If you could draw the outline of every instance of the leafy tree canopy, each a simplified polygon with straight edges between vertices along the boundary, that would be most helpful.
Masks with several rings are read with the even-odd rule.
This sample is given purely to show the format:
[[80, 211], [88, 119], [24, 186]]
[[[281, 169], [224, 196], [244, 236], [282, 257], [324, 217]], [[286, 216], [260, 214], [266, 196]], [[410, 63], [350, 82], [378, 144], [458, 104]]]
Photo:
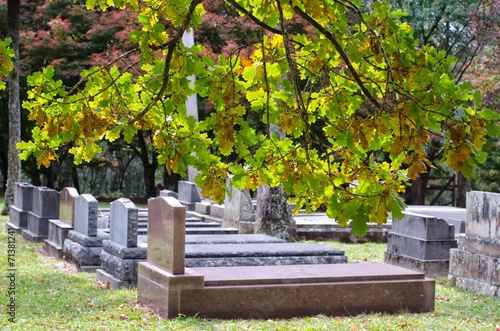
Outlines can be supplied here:
[[4, 40], [0, 40], [0, 90], [5, 89], [6, 85], [2, 79], [8, 77], [10, 72], [13, 68], [12, 57], [14, 57], [14, 52], [9, 46], [11, 41], [9, 37]]
[[[24, 158], [34, 153], [39, 163], [49, 165], [62, 145], [72, 142], [76, 162], [90, 161], [100, 150], [98, 142], [103, 139], [111, 141], [121, 137], [130, 142], [138, 132], [152, 132], [154, 145], [158, 152], [158, 161], [170, 170], [184, 175], [189, 164], [201, 171], [196, 179], [204, 196], [219, 200], [224, 198], [227, 177], [238, 188], [255, 189], [258, 184], [282, 185], [298, 206], [310, 210], [326, 205], [328, 215], [343, 225], [350, 223], [355, 234], [367, 232], [367, 222], [385, 223], [388, 211], [398, 218], [404, 206], [399, 194], [404, 190], [408, 180], [420, 176], [429, 162], [424, 147], [434, 136], [446, 141], [444, 159], [454, 169], [468, 173], [487, 157], [481, 150], [488, 134], [499, 134], [492, 119], [499, 117], [495, 112], [481, 109], [480, 95], [467, 83], [457, 85], [450, 68], [456, 60], [430, 46], [419, 47], [411, 26], [400, 19], [406, 14], [381, 0], [363, 8], [360, 0], [225, 0], [226, 5], [258, 26], [258, 35], [253, 44], [239, 47], [214, 59], [204, 54], [203, 46], [185, 47], [180, 40], [188, 28], [196, 31], [203, 21], [204, 8], [201, 0], [145, 1], [112, 0], [108, 1], [87, 0], [87, 8], [105, 10], [123, 8], [135, 11], [142, 28], [133, 32], [131, 38], [140, 54], [139, 67], [121, 68], [111, 65], [83, 70], [79, 84], [68, 88], [55, 78], [51, 66], [29, 77], [30, 91], [24, 106], [30, 110], [30, 119], [36, 122], [32, 140], [18, 144]], [[213, 111], [208, 117], [198, 122], [186, 113], [185, 100], [191, 93], [197, 93], [213, 105]], [[303, 32], [293, 28], [298, 20], [304, 27]], [[196, 75], [196, 84], [192, 87], [189, 78]], [[248, 120], [257, 117], [261, 123]]]

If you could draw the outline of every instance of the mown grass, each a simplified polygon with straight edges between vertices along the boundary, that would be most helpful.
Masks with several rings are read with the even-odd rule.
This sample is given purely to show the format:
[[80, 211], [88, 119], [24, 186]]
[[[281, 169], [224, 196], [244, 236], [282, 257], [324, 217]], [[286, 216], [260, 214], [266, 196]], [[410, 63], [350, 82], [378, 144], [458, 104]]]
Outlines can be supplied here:
[[[445, 279], [438, 279], [436, 289], [436, 308], [434, 312], [423, 314], [410, 314], [403, 311], [395, 315], [373, 314], [348, 317], [336, 317], [316, 316], [283, 320], [206, 320], [193, 317], [182, 317], [171, 320], [162, 320], [151, 311], [139, 305], [136, 300], [137, 290], [126, 290], [112, 291], [100, 288], [95, 281], [95, 273], [78, 273], [68, 264], [48, 257], [43, 253], [42, 244], [26, 243], [17, 235], [16, 246], [16, 323], [10, 323], [7, 306], [8, 300], [8, 279], [4, 275], [0, 283], [0, 303], [2, 310], [0, 317], [0, 330], [195, 330], [271, 330], [276, 331], [301, 330], [344, 330], [348, 331], [365, 330], [479, 330], [496, 331], [500, 326], [500, 300], [479, 295], [447, 285]], [[327, 243], [345, 250], [351, 262], [362, 261], [382, 261], [386, 245], [382, 244], [362, 244], [356, 245], [333, 243]], [[4, 216], [0, 218], [0, 267], [3, 275], [7, 274], [7, 234], [4, 230], [4, 225], [8, 218]]]

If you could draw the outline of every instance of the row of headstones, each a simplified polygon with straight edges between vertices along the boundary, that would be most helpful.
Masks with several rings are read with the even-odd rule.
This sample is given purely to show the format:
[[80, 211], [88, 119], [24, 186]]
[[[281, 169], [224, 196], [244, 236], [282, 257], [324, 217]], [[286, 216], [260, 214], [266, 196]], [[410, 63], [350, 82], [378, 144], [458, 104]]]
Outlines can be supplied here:
[[448, 276], [450, 284], [473, 290], [479, 293], [500, 298], [500, 194], [484, 192], [472, 191], [467, 194], [465, 233], [461, 233], [457, 236], [453, 225], [442, 217], [406, 212], [403, 219], [393, 222], [388, 237], [388, 248], [385, 254], [385, 262], [423, 272], [428, 276]]

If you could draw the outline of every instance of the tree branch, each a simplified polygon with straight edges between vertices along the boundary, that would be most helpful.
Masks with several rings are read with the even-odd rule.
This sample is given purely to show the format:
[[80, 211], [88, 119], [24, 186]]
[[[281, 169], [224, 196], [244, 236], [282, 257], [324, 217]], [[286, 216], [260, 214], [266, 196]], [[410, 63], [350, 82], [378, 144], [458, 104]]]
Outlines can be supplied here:
[[162, 85], [159, 90], [154, 99], [146, 105], [146, 106], [133, 120], [134, 123], [139, 120], [146, 115], [158, 101], [160, 101], [168, 87], [169, 84], [170, 68], [174, 53], [176, 48], [180, 42], [192, 19], [194, 12], [196, 8], [203, 0], [193, 0], [190, 5], [186, 16], [177, 33], [172, 40], [168, 41], [168, 47], [167, 54], [165, 60], [165, 67], [163, 72], [163, 76]]
[[301, 9], [295, 5], [294, 11], [313, 26], [329, 40], [333, 44], [335, 48], [339, 53], [349, 70], [349, 71], [358, 85], [361, 89], [363, 93], [370, 101], [373, 105], [379, 109], [383, 109], [382, 105], [378, 102], [374, 96], [370, 93], [362, 81], [356, 70], [353, 66], [348, 56], [342, 48], [342, 47], [333, 34], [315, 20]]

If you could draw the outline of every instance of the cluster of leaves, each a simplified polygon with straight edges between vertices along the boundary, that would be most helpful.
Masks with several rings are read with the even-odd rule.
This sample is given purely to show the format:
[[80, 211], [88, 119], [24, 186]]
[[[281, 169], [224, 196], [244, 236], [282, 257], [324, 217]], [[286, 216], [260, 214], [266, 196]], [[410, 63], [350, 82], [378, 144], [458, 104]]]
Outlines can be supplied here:
[[[81, 81], [71, 89], [66, 89], [50, 67], [29, 77], [29, 100], [24, 103], [36, 125], [32, 140], [18, 144], [24, 158], [34, 153], [39, 163], [47, 165], [55, 158], [58, 147], [71, 142], [76, 162], [89, 161], [101, 150], [97, 142], [104, 139], [111, 141], [123, 137], [128, 143], [140, 132], [154, 132], [153, 144], [158, 153], [158, 161], [170, 170], [184, 175], [189, 164], [201, 171], [196, 179], [204, 196], [219, 200], [225, 196], [227, 178], [238, 188], [255, 189], [259, 184], [282, 185], [298, 206], [311, 210], [325, 205], [329, 215], [343, 225], [349, 223], [356, 234], [366, 233], [368, 222], [385, 222], [388, 211], [398, 216], [404, 206], [399, 195], [405, 188], [407, 181], [426, 171], [429, 161], [424, 148], [433, 134], [446, 141], [445, 160], [454, 169], [467, 173], [487, 156], [480, 151], [487, 134], [496, 130], [490, 121], [497, 114], [479, 109], [480, 97], [468, 83], [457, 85], [449, 69], [455, 60], [431, 46], [419, 47], [410, 25], [401, 21], [403, 11], [395, 11], [384, 1], [374, 3], [372, 7], [362, 7], [360, 1], [308, 0], [279, 1], [227, 0], [226, 4], [259, 26], [260, 32], [247, 54], [236, 52], [215, 58], [204, 54], [203, 46], [186, 47], [180, 40], [187, 29], [197, 29], [203, 21], [204, 8], [201, 0], [165, 1], [89, 1], [86, 6], [102, 10], [127, 8], [136, 12], [141, 28], [133, 32], [131, 39], [141, 51], [140, 70], [135, 72], [114, 66], [106, 66], [83, 71]], [[213, 112], [205, 119], [198, 122], [186, 113], [185, 100], [195, 92], [213, 104]], [[304, 25], [303, 33], [292, 28], [298, 20]], [[197, 79], [194, 87], [188, 78], [194, 75]]]
[[13, 69], [12, 57], [14, 57], [14, 51], [9, 47], [10, 43], [10, 39], [8, 38], [4, 40], [0, 40], [0, 90], [5, 89], [6, 85], [2, 78], [6, 78]]

